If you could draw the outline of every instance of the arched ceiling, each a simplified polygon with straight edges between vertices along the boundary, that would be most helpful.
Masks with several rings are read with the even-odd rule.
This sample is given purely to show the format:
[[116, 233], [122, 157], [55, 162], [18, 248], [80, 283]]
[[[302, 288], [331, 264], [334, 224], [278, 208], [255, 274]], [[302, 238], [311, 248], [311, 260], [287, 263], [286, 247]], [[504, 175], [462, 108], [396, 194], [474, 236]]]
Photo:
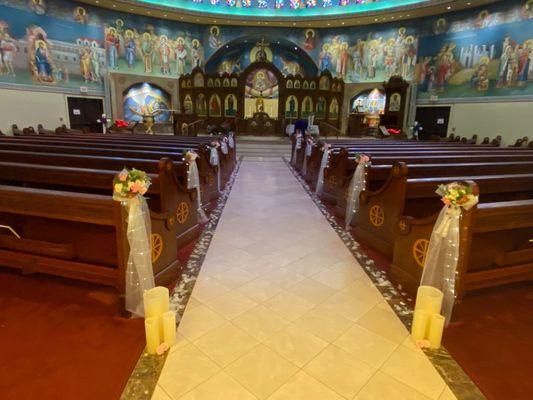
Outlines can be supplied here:
[[[373, 24], [417, 18], [430, 15], [437, 15], [492, 3], [499, 0], [80, 0], [86, 3], [102, 7], [143, 15], [192, 23], [251, 26], [266, 26], [332, 27]], [[293, 8], [297, 3], [298, 9]]]

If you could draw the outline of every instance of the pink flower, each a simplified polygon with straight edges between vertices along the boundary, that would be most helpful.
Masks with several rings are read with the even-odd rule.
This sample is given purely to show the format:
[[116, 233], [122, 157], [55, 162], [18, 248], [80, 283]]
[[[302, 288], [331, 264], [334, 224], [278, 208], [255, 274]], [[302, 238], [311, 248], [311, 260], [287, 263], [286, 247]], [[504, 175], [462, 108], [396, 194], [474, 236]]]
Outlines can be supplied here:
[[142, 186], [139, 190], [140, 195], [142, 196], [147, 192], [147, 188], [144, 186]]
[[124, 169], [124, 170], [121, 171], [118, 177], [121, 182], [125, 182], [127, 179], [128, 175], [128, 171]]
[[156, 349], [156, 353], [159, 355], [160, 355], [164, 354], [167, 350], [168, 351], [170, 347], [166, 342], [162, 342]]
[[451, 203], [450, 199], [446, 198], [447, 197], [442, 197], [441, 199], [443, 203], [447, 206], [450, 206], [451, 204]]

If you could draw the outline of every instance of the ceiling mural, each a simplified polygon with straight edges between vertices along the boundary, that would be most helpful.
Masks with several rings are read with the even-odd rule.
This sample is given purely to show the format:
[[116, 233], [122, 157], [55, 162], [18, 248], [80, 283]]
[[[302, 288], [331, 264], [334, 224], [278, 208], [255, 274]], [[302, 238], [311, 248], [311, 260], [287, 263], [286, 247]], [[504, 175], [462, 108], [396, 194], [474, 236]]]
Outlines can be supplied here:
[[418, 84], [418, 98], [421, 102], [441, 99], [533, 96], [533, 0], [510, 0], [485, 7], [417, 20], [375, 25], [321, 29], [247, 27], [189, 24], [122, 13], [65, 0], [0, 0], [0, 86], [25, 85], [51, 90], [79, 91], [82, 86], [90, 93], [103, 93], [103, 81], [108, 72], [116, 71], [144, 76], [160, 76], [176, 78], [198, 66], [212, 73], [238, 73], [256, 60], [259, 54], [272, 63], [284, 74], [318, 75], [322, 70], [329, 70], [333, 76], [342, 77], [347, 83], [362, 82], [383, 82], [393, 75], [399, 75]]
[[220, 15], [251, 17], [313, 17], [320, 16], [351, 15], [388, 10], [427, 3], [430, 0], [138, 0], [138, 2], [195, 12], [206, 13]]

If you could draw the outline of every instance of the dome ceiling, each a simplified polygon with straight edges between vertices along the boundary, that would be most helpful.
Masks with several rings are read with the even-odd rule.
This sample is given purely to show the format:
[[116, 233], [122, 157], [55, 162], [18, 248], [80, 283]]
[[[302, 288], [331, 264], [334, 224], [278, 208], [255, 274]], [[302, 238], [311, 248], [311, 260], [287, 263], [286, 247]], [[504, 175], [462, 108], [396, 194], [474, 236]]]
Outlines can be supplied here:
[[84, 2], [98, 6], [142, 15], [202, 24], [214, 24], [285, 26], [332, 27], [346, 25], [359, 25], [380, 23], [417, 18], [432, 15], [437, 15], [492, 3], [499, 0], [79, 0]]
[[352, 15], [371, 12], [376, 12], [432, 2], [429, 0], [138, 0], [139, 3], [145, 3], [179, 9], [196, 12], [208, 13], [214, 15], [250, 17], [309, 17], [322, 17], [344, 15]]

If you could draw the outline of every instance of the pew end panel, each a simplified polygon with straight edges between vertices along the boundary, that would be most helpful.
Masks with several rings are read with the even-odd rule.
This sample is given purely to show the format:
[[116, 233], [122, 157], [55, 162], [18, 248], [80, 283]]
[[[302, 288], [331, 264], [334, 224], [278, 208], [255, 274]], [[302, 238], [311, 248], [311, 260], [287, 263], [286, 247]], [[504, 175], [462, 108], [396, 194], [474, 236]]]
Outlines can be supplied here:
[[[366, 190], [360, 193], [359, 209], [356, 217], [351, 221], [355, 221], [355, 236], [357, 240], [376, 249], [387, 257], [392, 258], [394, 246], [394, 240], [397, 234], [398, 222], [403, 213], [405, 198], [407, 175], [407, 164], [400, 162], [396, 162], [392, 167], [389, 176], [381, 188], [374, 191]], [[369, 167], [369, 174], [372, 174], [372, 167]]]

